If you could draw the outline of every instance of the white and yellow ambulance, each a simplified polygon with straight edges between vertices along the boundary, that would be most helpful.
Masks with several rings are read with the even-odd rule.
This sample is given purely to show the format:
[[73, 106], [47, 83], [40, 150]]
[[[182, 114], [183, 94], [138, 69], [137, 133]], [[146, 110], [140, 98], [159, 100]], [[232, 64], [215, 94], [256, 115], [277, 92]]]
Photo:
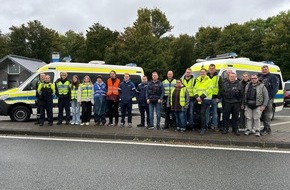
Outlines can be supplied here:
[[[196, 63], [191, 66], [192, 73], [195, 77], [199, 76], [200, 70], [202, 67], [208, 70], [210, 64], [214, 64], [216, 68], [217, 73], [222, 79], [226, 77], [226, 69], [230, 69], [234, 70], [237, 74], [238, 79], [242, 79], [243, 73], [247, 71], [249, 75], [253, 74], [257, 74], [261, 73], [261, 67], [264, 65], [268, 65], [270, 73], [274, 74], [279, 80], [279, 88], [278, 92], [275, 97], [273, 105], [273, 111], [272, 120], [274, 117], [275, 112], [282, 111], [284, 103], [283, 102], [284, 93], [283, 90], [283, 80], [280, 68], [272, 62], [260, 62], [252, 61], [248, 58], [237, 58], [237, 54], [232, 52], [229, 53], [218, 55], [214, 57], [208, 57], [204, 59], [198, 59]], [[219, 104], [219, 108], [221, 108], [221, 104]]]
[[[10, 116], [11, 120], [20, 122], [29, 120], [32, 114], [36, 114], [36, 107], [35, 103], [36, 99], [36, 84], [39, 79], [40, 73], [44, 73], [50, 75], [51, 79], [51, 82], [55, 82], [60, 76], [61, 72], [68, 72], [68, 78], [70, 81], [73, 75], [78, 75], [82, 82], [84, 75], [89, 75], [92, 81], [95, 82], [97, 75], [102, 75], [104, 82], [109, 78], [109, 74], [111, 70], [115, 70], [118, 78], [123, 79], [124, 73], [129, 73], [130, 77], [130, 80], [132, 80], [136, 86], [141, 82], [141, 79], [144, 74], [143, 68], [131, 64], [127, 66], [113, 65], [108, 65], [103, 62], [97, 61], [93, 61], [88, 63], [75, 63], [57, 62], [48, 64], [44, 66], [39, 69], [17, 88], [9, 89], [5, 91], [0, 91], [0, 115], [6, 116]], [[54, 103], [56, 107], [57, 101], [57, 97], [54, 97]], [[54, 114], [58, 110], [54, 108]]]

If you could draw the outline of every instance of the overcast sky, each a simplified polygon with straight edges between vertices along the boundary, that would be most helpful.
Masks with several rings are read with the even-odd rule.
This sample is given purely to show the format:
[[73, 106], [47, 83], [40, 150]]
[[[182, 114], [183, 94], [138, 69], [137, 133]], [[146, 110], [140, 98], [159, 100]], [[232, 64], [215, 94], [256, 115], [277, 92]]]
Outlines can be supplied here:
[[122, 32], [126, 26], [132, 26], [137, 17], [137, 10], [140, 8], [148, 8], [150, 9], [157, 8], [164, 12], [170, 23], [175, 28], [169, 33], [177, 36], [180, 34], [185, 34], [194, 35], [200, 26], [217, 26], [222, 27], [232, 23], [243, 23], [250, 20], [254, 20], [258, 18], [266, 19], [267, 17], [276, 15], [282, 11], [286, 11], [290, 9], [290, 0], [0, 0], [0, 29], [3, 33], [7, 33], [12, 25], [17, 26], [25, 24], [29, 21], [38, 20], [47, 28], [51, 28], [63, 34], [70, 29], [76, 32], [82, 32], [85, 34], [87, 29], [94, 24], [98, 22], [104, 26], [117, 31]]

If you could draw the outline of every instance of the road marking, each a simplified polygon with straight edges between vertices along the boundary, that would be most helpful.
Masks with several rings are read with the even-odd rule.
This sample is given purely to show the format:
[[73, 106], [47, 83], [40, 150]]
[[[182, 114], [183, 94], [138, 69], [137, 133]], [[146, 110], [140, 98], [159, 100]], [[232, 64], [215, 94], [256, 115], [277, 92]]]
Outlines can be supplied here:
[[271, 126], [280, 125], [286, 124], [290, 123], [290, 121], [286, 122], [283, 122], [271, 124]]
[[0, 135], [0, 138], [8, 139], [12, 139], [33, 140], [54, 141], [71, 142], [75, 142], [92, 143], [113, 144], [137, 145], [149, 146], [170, 147], [186, 148], [199, 149], [221, 150], [236, 151], [256, 152], [271, 153], [275, 153], [290, 154], [290, 151], [286, 150], [274, 150], [251, 148], [240, 148], [220, 147], [203, 146], [189, 145], [180, 145], [166, 144], [147, 142], [149, 143], [143, 142], [138, 142], [110, 140], [99, 140], [79, 139], [62, 138], [48, 137], [36, 137], [16, 136], [6, 136]]
[[276, 117], [276, 115], [273, 117], [277, 118], [275, 117], [280, 118], [282, 118], [287, 117], [285, 118], [289, 117], [290, 117], [290, 116], [285, 116], [277, 115]]

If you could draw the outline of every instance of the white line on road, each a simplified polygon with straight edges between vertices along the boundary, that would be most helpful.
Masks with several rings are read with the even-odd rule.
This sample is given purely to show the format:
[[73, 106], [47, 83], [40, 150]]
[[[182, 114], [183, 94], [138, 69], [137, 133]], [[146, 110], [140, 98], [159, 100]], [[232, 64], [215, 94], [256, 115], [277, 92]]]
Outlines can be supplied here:
[[220, 147], [203, 146], [187, 145], [182, 145], [164, 144], [156, 143], [136, 142], [123, 141], [105, 140], [98, 140], [78, 139], [63, 138], [45, 137], [34, 137], [14, 136], [6, 136], [0, 135], [0, 138], [13, 139], [35, 140], [53, 141], [72, 142], [96, 143], [109, 144], [115, 144], [136, 145], [154, 146], [167, 147], [174, 147], [183, 148], [204, 149], [219, 150], [240, 151], [254, 152], [273, 153], [277, 153], [290, 154], [290, 151], [284, 150], [268, 150], [264, 149], [246, 148], [240, 148]]
[[283, 122], [271, 124], [271, 126], [280, 125], [286, 124], [290, 123], [290, 121], [286, 122]]

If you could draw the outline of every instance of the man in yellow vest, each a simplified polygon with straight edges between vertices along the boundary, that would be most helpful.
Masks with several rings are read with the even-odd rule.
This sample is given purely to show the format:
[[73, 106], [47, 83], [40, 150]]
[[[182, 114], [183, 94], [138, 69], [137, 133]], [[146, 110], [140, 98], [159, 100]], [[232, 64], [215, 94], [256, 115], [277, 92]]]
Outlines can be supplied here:
[[56, 80], [55, 84], [56, 90], [56, 95], [58, 98], [58, 120], [57, 125], [61, 125], [63, 120], [63, 111], [65, 108], [66, 116], [66, 124], [67, 126], [70, 122], [70, 103], [71, 93], [70, 86], [70, 82], [67, 78], [68, 74], [65, 72], [61, 72], [60, 74], [60, 78]]
[[209, 128], [211, 124], [210, 115], [210, 110], [212, 113], [212, 120], [213, 128], [215, 131], [219, 131], [218, 124], [218, 115], [217, 113], [218, 105], [220, 97], [218, 96], [219, 92], [219, 81], [221, 80], [220, 77], [216, 71], [214, 63], [209, 65], [209, 70], [207, 74], [207, 76], [211, 79], [212, 83], [212, 100], [210, 105], [206, 111], [206, 126], [207, 124]]
[[188, 107], [190, 99], [188, 92], [186, 88], [182, 86], [182, 83], [180, 79], [179, 78], [176, 82], [175, 88], [171, 90], [170, 96], [168, 98], [168, 102], [170, 102], [170, 106], [172, 111], [175, 116], [176, 122], [175, 120], [176, 126], [176, 131], [183, 132], [186, 130], [186, 122], [185, 117], [186, 111]]
[[47, 119], [50, 127], [51, 126], [53, 125], [53, 96], [55, 93], [55, 88], [54, 84], [50, 82], [50, 76], [48, 75], [45, 76], [45, 81], [39, 85], [37, 90], [39, 95], [40, 114], [40, 118], [39, 120], [40, 124], [38, 125], [43, 126], [45, 119], [45, 110], [47, 113]]
[[212, 100], [212, 83], [211, 79], [207, 76], [207, 72], [206, 69], [202, 68], [200, 71], [200, 75], [201, 76], [197, 77], [193, 92], [195, 97], [198, 104], [201, 104], [201, 111], [200, 109], [201, 117], [201, 126], [200, 135], [204, 135], [207, 130], [206, 119], [206, 114], [205, 114], [207, 109], [210, 105]]
[[[165, 123], [163, 129], [167, 129], [169, 128], [169, 124], [172, 128], [175, 123], [175, 119], [173, 115], [171, 111], [170, 104], [167, 104], [168, 97], [169, 97], [172, 90], [173, 90], [176, 83], [176, 79], [173, 79], [173, 73], [172, 71], [168, 71], [167, 74], [167, 79], [163, 80], [162, 84], [163, 84], [164, 89], [163, 106], [165, 113]], [[172, 119], [171, 121], [170, 115], [172, 114]]]
[[182, 80], [183, 85], [185, 86], [189, 94], [190, 98], [189, 106], [185, 115], [186, 121], [188, 122], [191, 129], [192, 130], [194, 130], [194, 111], [194, 102], [195, 100], [193, 92], [193, 88], [195, 84], [195, 80], [193, 75], [192, 74], [192, 70], [189, 68], [187, 68], [185, 72], [185, 74]]

